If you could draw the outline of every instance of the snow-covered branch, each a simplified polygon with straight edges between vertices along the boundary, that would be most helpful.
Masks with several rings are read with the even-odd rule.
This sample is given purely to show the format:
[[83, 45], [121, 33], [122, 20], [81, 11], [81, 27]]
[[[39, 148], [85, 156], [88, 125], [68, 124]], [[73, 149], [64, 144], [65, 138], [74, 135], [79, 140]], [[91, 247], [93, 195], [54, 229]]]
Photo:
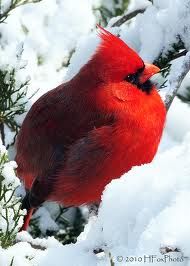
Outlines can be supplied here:
[[[165, 101], [166, 109], [168, 110], [170, 107], [182, 83], [182, 82], [187, 74], [190, 70], [190, 52], [188, 52], [184, 58], [184, 59], [181, 64], [173, 74], [171, 72], [170, 78], [168, 82], [169, 82], [169, 89], [167, 95], [166, 93]], [[175, 72], [179, 71], [178, 72], [178, 73]], [[172, 69], [171, 70], [172, 72]]]
[[23, 220], [23, 216], [25, 215], [25, 211], [21, 211], [21, 199], [14, 194], [18, 186], [20, 186], [20, 181], [15, 175], [14, 169], [16, 168], [16, 163], [12, 161], [8, 161], [8, 154], [0, 139], [0, 247], [6, 248], [13, 244], [15, 240], [18, 231], [22, 224]]
[[0, 23], [4, 22], [7, 18], [8, 17], [10, 12], [14, 9], [22, 5], [28, 4], [31, 3], [36, 3], [41, 1], [43, 0], [14, 0], [8, 1], [2, 0], [4, 1], [0, 1]]
[[135, 17], [139, 14], [144, 13], [144, 10], [145, 12], [146, 8], [140, 8], [142, 9], [138, 9], [126, 14], [123, 16], [112, 25], [112, 27], [118, 27], [120, 26], [129, 20]]

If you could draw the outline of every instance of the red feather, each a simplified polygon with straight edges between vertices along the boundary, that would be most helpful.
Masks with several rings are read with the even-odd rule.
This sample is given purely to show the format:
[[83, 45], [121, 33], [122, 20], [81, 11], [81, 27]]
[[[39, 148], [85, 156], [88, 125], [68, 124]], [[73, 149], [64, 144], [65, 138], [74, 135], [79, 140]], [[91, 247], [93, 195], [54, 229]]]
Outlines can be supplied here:
[[146, 65], [136, 52], [130, 48], [120, 39], [99, 26], [100, 31], [101, 43], [95, 53], [86, 65], [82, 67], [78, 74], [71, 80], [50, 91], [44, 95], [32, 106], [25, 119], [17, 139], [17, 151], [16, 160], [18, 164], [18, 174], [24, 182], [27, 189], [29, 188], [28, 201], [31, 208], [37, 207], [46, 200], [52, 200], [68, 206], [73, 205], [77, 206], [86, 203], [100, 201], [102, 192], [106, 184], [130, 170], [133, 166], [151, 162], [157, 150], [164, 126], [166, 111], [163, 103], [155, 87], [148, 82], [149, 77], [159, 70], [154, 65]]

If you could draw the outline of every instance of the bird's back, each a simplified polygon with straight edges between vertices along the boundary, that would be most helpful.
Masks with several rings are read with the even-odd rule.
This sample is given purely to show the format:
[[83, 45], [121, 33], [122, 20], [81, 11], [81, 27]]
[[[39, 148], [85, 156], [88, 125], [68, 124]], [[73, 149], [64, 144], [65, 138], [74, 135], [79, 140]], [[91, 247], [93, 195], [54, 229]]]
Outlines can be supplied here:
[[94, 103], [86, 98], [85, 93], [78, 90], [78, 83], [74, 80], [67, 83], [63, 84], [41, 96], [32, 106], [25, 118], [20, 131], [18, 135], [16, 144], [17, 148], [16, 161], [18, 165], [17, 173], [24, 182], [27, 189], [30, 188], [34, 179], [39, 176], [43, 175], [47, 170], [52, 168], [51, 164], [55, 161], [61, 161], [62, 164], [66, 159], [69, 148], [79, 139], [83, 137], [94, 128], [98, 128], [102, 125], [110, 124], [113, 122], [113, 118], [111, 114], [109, 115], [99, 112]]

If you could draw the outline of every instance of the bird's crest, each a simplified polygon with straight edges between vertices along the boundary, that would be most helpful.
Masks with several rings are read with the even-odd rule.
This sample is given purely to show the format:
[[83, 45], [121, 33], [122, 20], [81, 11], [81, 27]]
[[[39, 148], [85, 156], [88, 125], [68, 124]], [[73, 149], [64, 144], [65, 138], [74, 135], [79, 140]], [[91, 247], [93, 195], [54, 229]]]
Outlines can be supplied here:
[[[144, 63], [143, 61], [134, 50], [129, 47], [125, 42], [118, 37], [114, 35], [100, 26], [96, 26], [98, 27], [98, 34], [101, 40], [95, 52], [91, 58], [82, 70], [85, 74], [90, 72], [90, 75], [94, 74], [96, 79], [99, 80], [110, 81], [114, 82], [123, 81], [127, 75], [135, 73], [140, 69], [144, 68]], [[93, 71], [88, 71], [91, 69]]]
[[[137, 53], [131, 48], [122, 40], [118, 37], [114, 35], [99, 25], [97, 25], [98, 30], [98, 34], [100, 37], [102, 41], [100, 45], [99, 46], [99, 51], [105, 50], [104, 51], [104, 53], [110, 53], [108, 54], [115, 53], [112, 55], [116, 56], [117, 55], [121, 55], [118, 57], [122, 58], [123, 56], [128, 58], [128, 61], [132, 60], [134, 64], [135, 63], [139, 64], [144, 64], [143, 61]], [[116, 50], [118, 52], [115, 54]]]
[[97, 24], [98, 33], [101, 39], [105, 41], [110, 41], [108, 40], [112, 41], [116, 39], [113, 37], [117, 37], [116, 36], [112, 34], [108, 31], [99, 25]]

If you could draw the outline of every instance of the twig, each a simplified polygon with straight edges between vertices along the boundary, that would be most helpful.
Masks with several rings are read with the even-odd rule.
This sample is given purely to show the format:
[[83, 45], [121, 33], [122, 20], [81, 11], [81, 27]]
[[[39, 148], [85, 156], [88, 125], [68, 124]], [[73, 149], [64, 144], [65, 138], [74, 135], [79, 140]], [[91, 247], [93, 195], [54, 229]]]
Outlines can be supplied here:
[[22, 5], [33, 3], [37, 3], [41, 1], [43, 0], [40, 0], [15, 0], [17, 1], [12, 0], [8, 8], [2, 13], [1, 12], [1, 0], [0, 3], [0, 23], [2, 23], [6, 20], [9, 15], [10, 12], [16, 8]]
[[110, 262], [110, 266], [115, 266], [115, 264], [112, 257], [111, 253], [109, 252], [108, 256], [109, 255]]
[[160, 252], [162, 255], [172, 252], [181, 252], [181, 250], [179, 248], [175, 247], [165, 246], [167, 247], [162, 247], [160, 248]]
[[14, 258], [13, 256], [11, 262], [10, 266], [13, 266]]
[[5, 138], [4, 125], [2, 121], [0, 124], [0, 139], [2, 140], [2, 144], [5, 145]]
[[31, 247], [38, 250], [42, 250], [43, 251], [47, 249], [45, 246], [44, 246], [33, 244], [31, 242], [27, 242], [31, 245]]
[[183, 50], [173, 56], [172, 60], [174, 60], [182, 56], [185, 56], [186, 55], [188, 51], [186, 49], [184, 50]]
[[[34, 244], [29, 241], [26, 241], [27, 243], [31, 245], [31, 247], [38, 250], [42, 250], [43, 251], [47, 249], [48, 248], [44, 246], [39, 244]], [[22, 240], [17, 240], [16, 243], [24, 242]]]
[[188, 52], [185, 57], [181, 67], [181, 72], [179, 72], [176, 76], [176, 78], [170, 81], [169, 82], [169, 88], [170, 86], [168, 93], [166, 95], [165, 100], [165, 104], [167, 111], [168, 111], [180, 87], [182, 82], [189, 71], [190, 69], [190, 52]]
[[140, 8], [142, 9], [138, 9], [127, 14], [126, 14], [123, 16], [112, 25], [112, 27], [118, 27], [120, 26], [127, 21], [133, 18], [137, 15], [141, 13], [144, 13], [146, 9], [147, 8]]

